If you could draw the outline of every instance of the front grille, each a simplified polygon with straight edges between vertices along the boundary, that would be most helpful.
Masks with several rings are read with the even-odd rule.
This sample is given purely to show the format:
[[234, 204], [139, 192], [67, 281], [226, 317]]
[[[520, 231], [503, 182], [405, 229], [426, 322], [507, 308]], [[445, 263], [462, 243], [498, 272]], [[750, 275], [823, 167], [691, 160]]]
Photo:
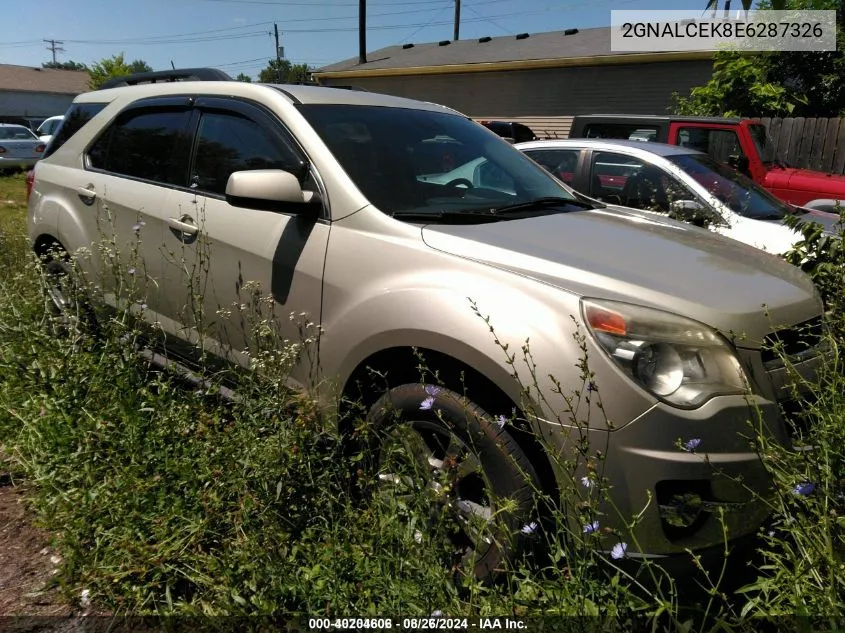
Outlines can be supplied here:
[[821, 341], [823, 328], [822, 317], [820, 316], [794, 326], [773, 332], [764, 338], [761, 353], [763, 363], [768, 365], [776, 361], [779, 363], [783, 357], [790, 358], [797, 357], [818, 346]]

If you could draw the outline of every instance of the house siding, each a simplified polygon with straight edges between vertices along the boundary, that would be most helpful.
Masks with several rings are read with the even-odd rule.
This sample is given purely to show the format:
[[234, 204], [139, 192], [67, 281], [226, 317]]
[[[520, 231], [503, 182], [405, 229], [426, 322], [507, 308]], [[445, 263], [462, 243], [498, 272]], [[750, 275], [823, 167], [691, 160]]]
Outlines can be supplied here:
[[8, 91], [0, 91], [0, 116], [21, 117], [48, 117], [65, 113], [75, 97], [73, 94], [64, 94]]
[[320, 78], [321, 85], [344, 85], [392, 95], [411, 98], [443, 104], [478, 119], [495, 112], [498, 118], [571, 116], [579, 114], [622, 112], [633, 114], [664, 114], [671, 104], [673, 91], [686, 96], [692, 87], [706, 83], [712, 74], [712, 61], [679, 61], [626, 65], [598, 66], [449, 74], [372, 77]]

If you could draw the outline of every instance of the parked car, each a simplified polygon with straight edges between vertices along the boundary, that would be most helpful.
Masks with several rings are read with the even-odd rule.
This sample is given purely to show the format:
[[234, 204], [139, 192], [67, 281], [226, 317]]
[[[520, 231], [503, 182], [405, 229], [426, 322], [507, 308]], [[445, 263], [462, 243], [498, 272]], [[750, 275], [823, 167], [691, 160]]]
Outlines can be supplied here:
[[509, 121], [494, 121], [484, 120], [479, 122], [498, 135], [509, 140], [513, 143], [529, 141], [539, 138], [530, 127], [520, 123]]
[[708, 153], [718, 161], [729, 164], [784, 201], [795, 205], [829, 212], [834, 211], [838, 203], [845, 207], [845, 176], [791, 167], [774, 154], [772, 142], [763, 123], [754, 119], [745, 119], [617, 114], [613, 115], [579, 115], [574, 117], [569, 138], [589, 138], [647, 140], [678, 145]]
[[45, 146], [32, 131], [22, 125], [0, 124], [0, 171], [27, 169], [33, 166], [42, 156]]
[[53, 136], [64, 121], [64, 115], [57, 115], [59, 116], [54, 116], [47, 119], [37, 128], [37, 133], [42, 142], [49, 143]]
[[731, 238], [780, 255], [803, 237], [783, 222], [786, 216], [796, 214], [822, 224], [827, 232], [833, 232], [839, 219], [837, 214], [794, 207], [780, 200], [742, 174], [702, 152], [667, 144], [639, 141], [580, 139], [565, 139], [516, 144], [518, 148], [558, 178], [578, 191], [597, 200], [672, 216], [689, 221], [707, 223], [714, 231]]
[[[811, 379], [818, 365], [822, 305], [808, 276], [780, 259], [702, 229], [639, 211], [619, 209], [583, 200], [531, 160], [466, 117], [446, 107], [386, 95], [321, 87], [220, 81], [222, 73], [192, 71], [195, 81], [178, 81], [179, 71], [144, 74], [155, 83], [103, 89], [78, 96], [47, 157], [36, 165], [28, 215], [29, 237], [56, 282], [49, 294], [59, 313], [75, 298], [65, 295], [63, 251], [75, 254], [83, 273], [104, 283], [106, 303], [124, 309], [92, 248], [105, 231], [119, 269], [143, 270], [150, 283], [131, 311], [163, 331], [185, 360], [198, 342], [222, 360], [250, 366], [248, 322], [230, 307], [246, 302], [244, 283], [252, 280], [274, 298], [278, 326], [286, 339], [299, 340], [301, 323], [288, 315], [304, 315], [323, 330], [315, 355], [302, 355], [291, 373], [292, 386], [315, 389], [323, 405], [343, 421], [348, 400], [364, 404], [368, 426], [410, 444], [441, 493], [436, 500], [455, 521], [455, 560], [476, 552], [475, 575], [486, 576], [543, 524], [534, 506], [538, 488], [559, 499], [557, 491], [572, 486], [571, 473], [553, 467], [547, 447], [569, 454], [572, 425], [551, 375], [567, 390], [599, 391], [578, 413], [586, 439], [607, 457], [602, 470], [613, 486], [602, 524], [626, 534], [625, 517], [640, 516], [626, 556], [648, 555], [668, 565], [689, 566], [688, 550], [721, 561], [726, 533], [733, 542], [755, 532], [768, 515], [767, 505], [748, 490], [767, 494], [769, 480], [759, 455], [744, 439], [750, 396], [774, 441], [791, 441], [779, 407], [793, 399], [787, 367], [763, 345], [780, 336], [800, 375]], [[499, 340], [517, 348], [530, 339], [532, 368], [510, 360], [488, 329], [492, 325]], [[189, 309], [197, 286], [206, 290], [198, 299], [215, 320], [200, 329]], [[597, 538], [602, 550], [622, 552], [619, 536], [603, 532]], [[579, 335], [584, 334], [592, 374], [585, 384]], [[188, 284], [189, 270], [207, 270], [207, 283]], [[700, 457], [678, 449], [677, 439], [693, 440]], [[418, 353], [438, 378], [421, 380]], [[378, 479], [387, 487], [397, 479], [381, 465]], [[578, 532], [584, 518], [565, 507]], [[374, 387], [371, 370], [385, 377]], [[468, 296], [490, 325], [472, 310]]]

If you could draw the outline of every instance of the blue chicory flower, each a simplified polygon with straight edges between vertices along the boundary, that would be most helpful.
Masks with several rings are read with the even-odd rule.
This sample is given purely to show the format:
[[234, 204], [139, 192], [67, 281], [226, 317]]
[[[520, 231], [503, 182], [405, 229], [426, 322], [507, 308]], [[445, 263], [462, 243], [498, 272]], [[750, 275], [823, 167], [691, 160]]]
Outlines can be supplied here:
[[591, 488], [593, 485], [593, 483], [589, 476], [584, 475], [580, 480], [583, 486], [587, 488]]
[[442, 390], [441, 388], [434, 385], [425, 385], [425, 392], [430, 396], [436, 397]]
[[692, 438], [683, 444], [684, 450], [690, 452], [694, 452], [700, 445], [702, 441], [700, 438]]
[[628, 545], [624, 542], [620, 542], [613, 546], [611, 553], [611, 559], [618, 560], [625, 557]]
[[529, 535], [535, 532], [539, 526], [535, 521], [525, 525], [520, 529], [523, 534]]
[[583, 526], [583, 532], [586, 534], [590, 534], [597, 531], [599, 528], [599, 521], [596, 520]]
[[816, 484], [811, 482], [803, 482], [796, 485], [793, 489], [793, 494], [804, 496], [810, 495], [815, 489]]

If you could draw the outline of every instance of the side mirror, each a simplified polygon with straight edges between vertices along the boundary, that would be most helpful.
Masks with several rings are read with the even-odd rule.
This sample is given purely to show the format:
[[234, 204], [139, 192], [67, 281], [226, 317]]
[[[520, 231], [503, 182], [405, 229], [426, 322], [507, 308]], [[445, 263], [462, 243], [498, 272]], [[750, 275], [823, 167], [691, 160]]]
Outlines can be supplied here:
[[680, 216], [687, 215], [696, 215], [705, 212], [705, 207], [699, 202], [695, 200], [675, 200], [670, 203], [670, 210]]
[[269, 170], [255, 170], [235, 172], [231, 174], [228, 180], [225, 193], [226, 201], [230, 204], [238, 207], [298, 214], [306, 213], [320, 201], [316, 192], [304, 191], [297, 176], [286, 171], [271, 169]]

